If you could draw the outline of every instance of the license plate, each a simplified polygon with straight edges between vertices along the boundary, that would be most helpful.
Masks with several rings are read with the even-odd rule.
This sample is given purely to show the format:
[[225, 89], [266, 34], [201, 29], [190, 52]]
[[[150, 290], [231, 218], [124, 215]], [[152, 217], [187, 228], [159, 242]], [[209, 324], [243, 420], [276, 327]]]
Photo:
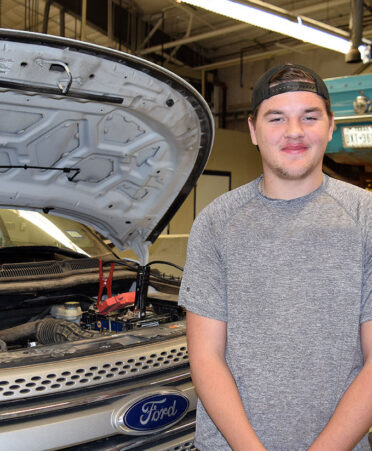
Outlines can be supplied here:
[[343, 127], [341, 128], [343, 144], [344, 147], [355, 148], [372, 148], [372, 125], [366, 125], [364, 126], [357, 126]]

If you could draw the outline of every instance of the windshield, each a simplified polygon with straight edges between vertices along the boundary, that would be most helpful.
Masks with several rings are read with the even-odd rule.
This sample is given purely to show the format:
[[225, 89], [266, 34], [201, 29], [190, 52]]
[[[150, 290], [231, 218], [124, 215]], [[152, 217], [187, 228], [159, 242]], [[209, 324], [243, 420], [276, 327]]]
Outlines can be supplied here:
[[84, 254], [90, 257], [94, 257], [106, 254], [111, 253], [109, 249], [98, 236], [93, 233], [89, 228], [73, 220], [26, 210], [5, 209], [0, 211], [0, 247], [29, 246], [52, 246]]

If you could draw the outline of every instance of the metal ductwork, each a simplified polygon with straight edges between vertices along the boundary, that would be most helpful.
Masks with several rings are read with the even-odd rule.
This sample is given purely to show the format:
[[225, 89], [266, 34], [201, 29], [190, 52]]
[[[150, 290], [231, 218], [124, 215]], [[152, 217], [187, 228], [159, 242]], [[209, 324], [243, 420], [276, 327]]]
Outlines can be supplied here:
[[363, 5], [363, 0], [351, 0], [350, 25], [350, 39], [351, 47], [349, 51], [345, 56], [345, 62], [350, 63], [356, 63], [361, 62], [361, 56], [360, 52], [358, 48], [361, 44], [362, 40], [362, 35]]

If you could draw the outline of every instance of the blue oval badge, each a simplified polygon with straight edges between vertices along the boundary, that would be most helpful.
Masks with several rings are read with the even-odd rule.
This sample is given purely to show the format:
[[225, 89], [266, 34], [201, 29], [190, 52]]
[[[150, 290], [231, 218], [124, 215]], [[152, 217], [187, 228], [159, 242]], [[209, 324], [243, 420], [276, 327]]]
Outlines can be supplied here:
[[189, 406], [189, 402], [187, 398], [180, 394], [169, 393], [165, 394], [156, 394], [145, 397], [134, 403], [123, 415], [122, 419], [124, 426], [132, 430], [140, 432], [152, 432], [175, 423], [184, 416]]

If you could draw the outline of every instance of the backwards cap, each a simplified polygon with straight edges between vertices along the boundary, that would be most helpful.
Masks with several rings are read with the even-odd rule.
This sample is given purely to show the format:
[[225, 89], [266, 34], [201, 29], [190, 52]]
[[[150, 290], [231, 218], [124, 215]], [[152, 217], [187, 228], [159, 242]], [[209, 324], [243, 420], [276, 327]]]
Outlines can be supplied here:
[[[252, 97], [252, 111], [255, 111], [262, 101], [279, 94], [292, 91], [309, 91], [317, 94], [327, 100], [329, 100], [329, 95], [328, 90], [325, 84], [318, 74], [306, 67], [296, 64], [289, 63], [287, 64], [279, 65], [272, 68], [262, 75], [258, 80], [253, 90]], [[275, 82], [275, 85], [270, 87], [270, 79], [284, 68], [296, 68], [301, 70], [308, 75], [314, 80], [314, 83], [306, 81], [283, 81]]]

